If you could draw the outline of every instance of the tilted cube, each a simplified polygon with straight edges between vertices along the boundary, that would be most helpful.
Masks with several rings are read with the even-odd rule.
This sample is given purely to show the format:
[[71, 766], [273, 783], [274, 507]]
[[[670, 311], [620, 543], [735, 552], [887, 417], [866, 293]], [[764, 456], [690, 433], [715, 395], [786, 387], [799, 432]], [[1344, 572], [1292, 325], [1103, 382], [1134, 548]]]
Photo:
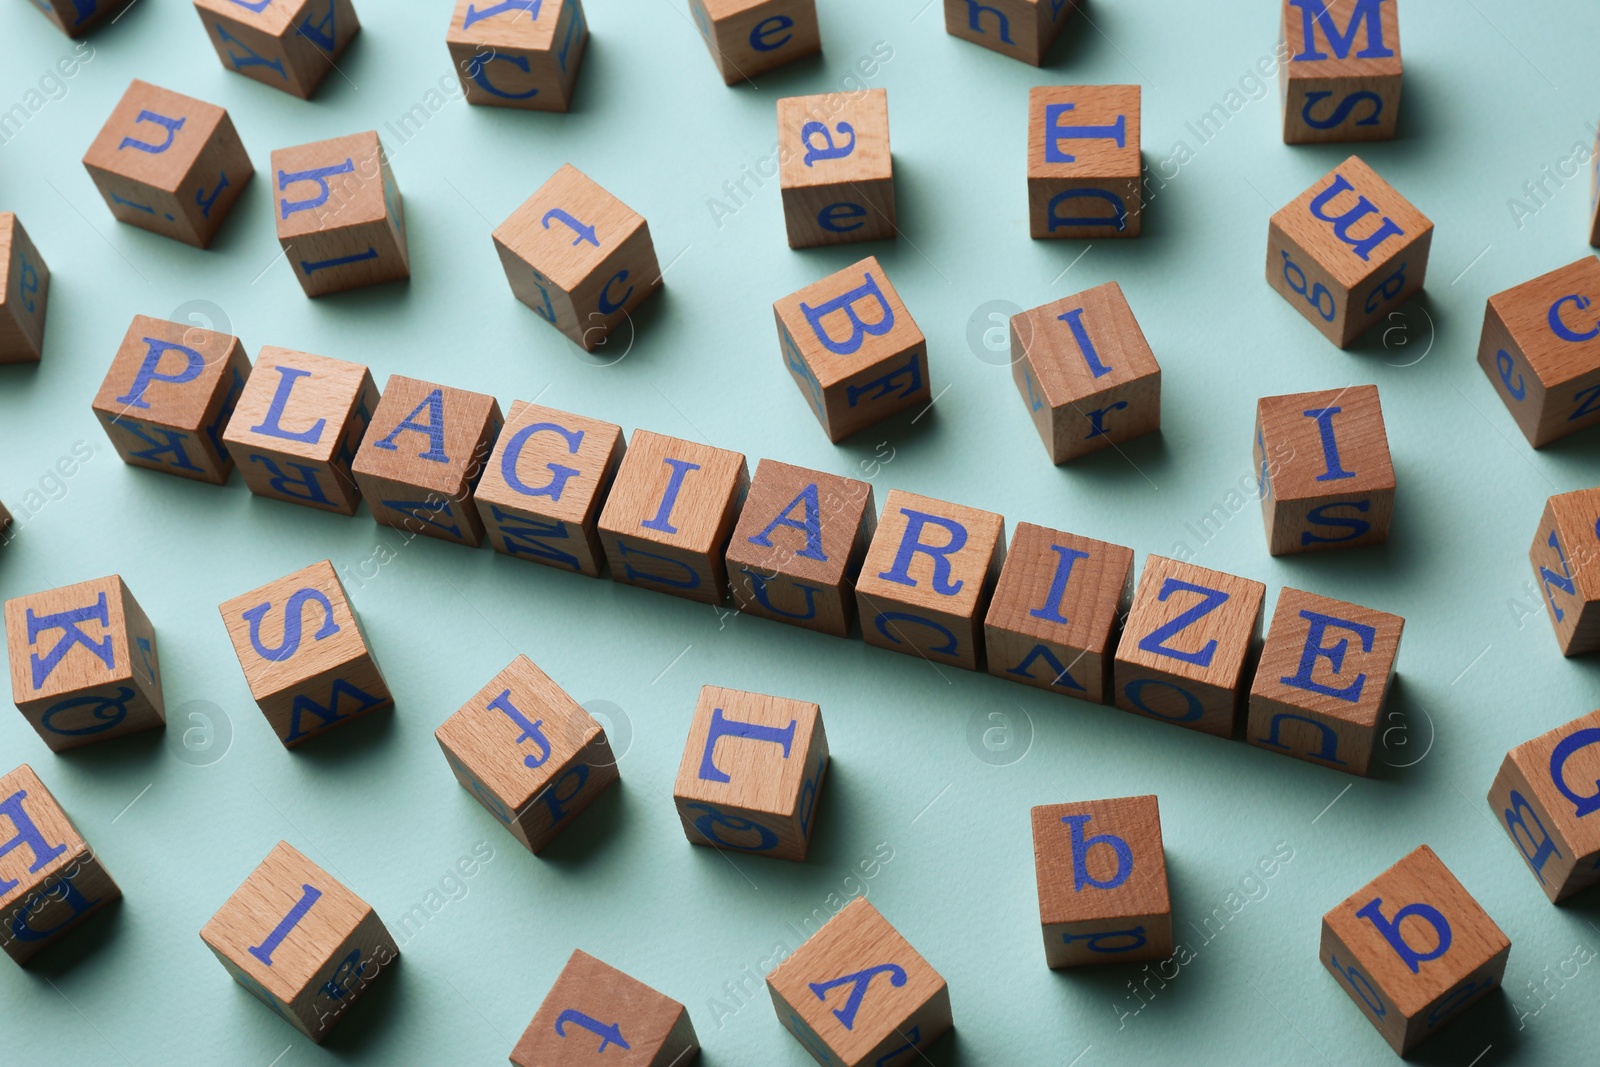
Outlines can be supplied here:
[[311, 297], [409, 278], [409, 256], [403, 203], [389, 161], [376, 132], [370, 131], [273, 151], [271, 156], [274, 212], [279, 242], [302, 290]]
[[1525, 436], [1535, 449], [1600, 422], [1600, 261], [1589, 256], [1488, 298], [1478, 354], [1479, 364]]
[[580, 0], [457, 0], [446, 40], [467, 100], [470, 104], [562, 112], [568, 111], [588, 39], [588, 27]]
[[361, 27], [350, 0], [194, 0], [194, 5], [224, 67], [302, 99], [309, 99], [336, 64]]
[[10, 212], [0, 212], [0, 363], [37, 362], [42, 358], [50, 273], [42, 257], [34, 246], [16, 215]]
[[1541, 592], [1563, 656], [1573, 656], [1600, 650], [1600, 488], [1555, 495], [1548, 499], [1529, 553], [1537, 584]]

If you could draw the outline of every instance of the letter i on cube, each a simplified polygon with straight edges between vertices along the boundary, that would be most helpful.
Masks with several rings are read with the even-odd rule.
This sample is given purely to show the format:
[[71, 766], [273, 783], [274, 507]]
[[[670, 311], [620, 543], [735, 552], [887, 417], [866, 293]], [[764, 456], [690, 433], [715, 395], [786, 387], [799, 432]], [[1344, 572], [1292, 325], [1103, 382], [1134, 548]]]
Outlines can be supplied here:
[[1288, 56], [1281, 70], [1283, 140], [1289, 144], [1391, 140], [1396, 134], [1403, 71], [1398, 26], [1398, 0], [1282, 0], [1282, 40]]
[[561, 112], [568, 112], [588, 38], [588, 27], [580, 0], [457, 0], [446, 40], [469, 104]]
[[1600, 881], [1600, 819], [1593, 818], [1600, 810], [1600, 712], [1595, 712], [1563, 725], [1511, 749], [1504, 758], [1488, 796], [1490, 808], [1550, 900], [1559, 903]]
[[409, 278], [409, 260], [403, 203], [387, 157], [376, 132], [371, 131], [273, 151], [271, 158], [277, 236], [297, 280], [309, 297]]
[[580, 950], [574, 951], [509, 1057], [514, 1067], [559, 1067], [592, 1063], [614, 1063], [621, 1067], [683, 1067], [693, 1060], [700, 1046], [684, 1005]]
[[1140, 130], [1141, 87], [1122, 86], [1035, 86], [1029, 93], [1027, 178], [1031, 237], [1036, 238], [1067, 238], [1137, 237], [1141, 232], [1143, 199]]

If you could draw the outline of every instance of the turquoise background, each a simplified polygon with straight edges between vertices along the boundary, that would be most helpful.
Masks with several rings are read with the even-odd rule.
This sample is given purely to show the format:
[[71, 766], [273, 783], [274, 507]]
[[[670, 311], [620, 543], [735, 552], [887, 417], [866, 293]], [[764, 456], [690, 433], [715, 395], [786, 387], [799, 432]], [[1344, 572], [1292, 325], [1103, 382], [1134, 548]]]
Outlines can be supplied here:
[[[1091, 3], [1039, 71], [946, 35], [936, 2], [820, 0], [825, 56], [725, 88], [679, 0], [590, 0], [592, 36], [571, 115], [472, 108], [457, 98], [444, 39], [449, 5], [361, 1], [362, 33], [313, 101], [305, 103], [223, 70], [188, 3], [144, 0], [90, 38], [94, 57], [0, 149], [0, 207], [17, 211], [53, 271], [45, 361], [0, 370], [0, 499], [26, 514], [0, 561], [0, 596], [120, 572], [158, 628], [171, 728], [54, 757], [17, 714], [0, 715], [0, 765], [33, 764], [103, 857], [127, 898], [25, 970], [0, 964], [0, 1062], [36, 1064], [501, 1064], [573, 947], [580, 946], [687, 1004], [711, 1066], [809, 1063], [750, 976], [798, 941], [792, 923], [862, 890], [950, 982], [957, 1032], [927, 1055], [933, 1064], [1388, 1064], [1394, 1057], [1316, 958], [1320, 914], [1421, 842], [1429, 842], [1514, 941], [1504, 988], [1420, 1051], [1419, 1063], [1587, 1062], [1600, 994], [1600, 900], [1550, 907], [1483, 798], [1505, 749], [1600, 704], [1600, 663], [1561, 659], [1525, 559], [1545, 497], [1595, 482], [1597, 430], [1532, 451], [1473, 362], [1486, 296], [1587, 254], [1585, 179], [1528, 201], [1522, 185], [1590, 143], [1600, 98], [1600, 9], [1588, 2], [1404, 0], [1406, 77], [1399, 139], [1359, 152], [1437, 224], [1426, 293], [1348, 352], [1332, 347], [1262, 280], [1267, 218], [1350, 151], [1281, 144], [1276, 87], [1248, 79], [1277, 39], [1276, 4]], [[1267, 582], [1270, 606], [1285, 583], [1403, 614], [1408, 622], [1379, 772], [1366, 780], [980, 675], [596, 580], [324, 514], [123, 466], [91, 415], [90, 400], [134, 313], [209, 323], [243, 338], [368, 363], [380, 384], [395, 372], [545, 405], [771, 457], [914, 491], [1133, 546], [1139, 559], [1186, 546], [1197, 563]], [[115, 223], [78, 161], [133, 76], [226, 106], [260, 173], [272, 149], [376, 127], [384, 137], [407, 208], [414, 277], [407, 283], [308, 301], [277, 254], [267, 182], [259, 172], [207, 252]], [[395, 925], [412, 905], [442, 904], [322, 1049], [311, 1045], [227, 978], [196, 932], [280, 837], [329, 868]], [[1178, 931], [1196, 957], [1145, 1002], [1131, 998], [1135, 967], [1052, 973], [1042, 961], [1027, 810], [1034, 804], [1150, 792], [1160, 796]], [[968, 340], [969, 318], [989, 300], [1029, 307], [1114, 279], [1121, 283], [1164, 369], [1164, 431], [1060, 469], [1049, 464], [1001, 358]], [[453, 781], [431, 731], [518, 652], [529, 654], [580, 702], [605, 701], [624, 780], [542, 857], [531, 857]], [[799, 866], [693, 848], [684, 841], [669, 795], [698, 688], [705, 682], [820, 703], [834, 754], [810, 860]], [[1256, 397], [1369, 382], [1379, 384], [1400, 485], [1391, 541], [1382, 547], [1272, 560], [1249, 492]], [[510, 295], [488, 233], [567, 160], [648, 217], [667, 287], [640, 310], [625, 358], [588, 359]], [[398, 706], [290, 754], [254, 708], [215, 605], [326, 556], [344, 572]], [[835, 90], [879, 41], [893, 53], [865, 83], [889, 88], [901, 240], [797, 254], [786, 247], [775, 178], [718, 225], [707, 200], [773, 152], [776, 98]], [[770, 302], [867, 253], [878, 255], [928, 338], [936, 405], [832, 446], [781, 365]], [[1023, 180], [1026, 88], [1035, 83], [1142, 83], [1145, 156], [1158, 167], [1182, 140], [1192, 154], [1150, 204], [1143, 238], [1125, 242], [1030, 242]], [[18, 102], [73, 45], [21, 0], [7, 0], [0, 22], [0, 109]], [[484, 841], [494, 857], [449, 898], [428, 896]], [[1237, 108], [1207, 144], [1186, 127], [1215, 103]], [[408, 141], [388, 127], [419, 102], [431, 117]], [[1266, 882], [1248, 876], [1280, 843], [1294, 858]], [[95, 450], [67, 479], [50, 473], [80, 440]], [[1204, 540], [1190, 527], [1217, 505], [1231, 517]], [[373, 555], [393, 557], [366, 580], [348, 577]]]

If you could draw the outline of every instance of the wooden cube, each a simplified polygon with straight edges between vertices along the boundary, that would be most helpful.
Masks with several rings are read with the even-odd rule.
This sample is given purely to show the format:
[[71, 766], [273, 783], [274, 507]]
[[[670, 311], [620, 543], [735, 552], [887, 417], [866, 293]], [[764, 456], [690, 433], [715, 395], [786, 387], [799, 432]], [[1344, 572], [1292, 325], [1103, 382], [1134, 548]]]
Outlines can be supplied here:
[[1121, 617], [1126, 614], [1133, 588], [1132, 551], [1124, 547], [1020, 521], [1015, 529], [984, 623], [989, 674], [1098, 703], [1110, 700], [1114, 651]]
[[588, 27], [580, 0], [457, 0], [446, 41], [469, 104], [561, 112], [568, 112], [588, 39]]
[[780, 183], [789, 247], [798, 248], [893, 238], [897, 233], [887, 94], [883, 88], [856, 92], [784, 98], [777, 102]]
[[1600, 881], [1600, 821], [1588, 818], [1600, 809], [1596, 784], [1600, 778], [1600, 712], [1595, 712], [1553, 729], [1508, 751], [1487, 797], [1491, 808], [1551, 902], [1561, 902]]
[[1600, 650], [1600, 488], [1555, 495], [1548, 499], [1530, 553], [1530, 560], [1563, 656], [1573, 656]]
[[233, 979], [314, 1042], [321, 1043], [351, 1005], [399, 954], [398, 946], [372, 907], [285, 841], [280, 841], [199, 932], [201, 937]]
[[1536, 448], [1600, 422], [1600, 296], [1600, 260], [1589, 256], [1488, 298], [1478, 356], [1479, 364], [1531, 444]]
[[1270, 219], [1266, 274], [1270, 285], [1338, 347], [1344, 348], [1423, 287], [1434, 225], [1357, 156], [1352, 156], [1275, 214]]
[[702, 687], [674, 788], [674, 802], [690, 843], [796, 861], [805, 860], [814, 826], [818, 798], [828, 764], [828, 746], [819, 707], [812, 703], [710, 686]]
[[1278, 555], [1380, 543], [1388, 539], [1396, 485], [1377, 386], [1369, 385], [1258, 399], [1254, 454], [1269, 552]]
[[1260, 646], [1265, 589], [1262, 583], [1151, 554], [1147, 557], [1117, 649], [1114, 669], [1115, 707], [1225, 738], [1233, 737], [1250, 683], [1248, 671]]
[[600, 537], [614, 580], [713, 604], [722, 604], [727, 586], [725, 555], [749, 482], [745, 457], [739, 453], [639, 429], [622, 460], [598, 521]]
[[944, 0], [945, 27], [948, 34], [973, 42], [1037, 67], [1043, 65], [1046, 55], [1064, 26], [1066, 19], [1077, 6], [1077, 0]]
[[483, 541], [484, 529], [472, 495], [503, 420], [495, 397], [392, 374], [388, 380], [352, 465], [353, 476], [376, 522], [476, 548]]
[[1390, 140], [1395, 136], [1402, 83], [1402, 63], [1398, 22], [1398, 0], [1283, 0], [1281, 36], [1288, 59], [1281, 64], [1283, 142], [1293, 144]]
[[88, 32], [106, 19], [122, 10], [132, 0], [35, 0], [36, 6], [60, 29], [70, 37], [75, 38]]
[[14, 703], [52, 751], [61, 751], [164, 725], [165, 713], [155, 629], [119, 575], [111, 576], [9, 599], [3, 604]]
[[42, 357], [50, 272], [15, 214], [10, 212], [0, 212], [0, 364], [23, 362], [38, 362]]
[[780, 1021], [813, 1057], [829, 1067], [866, 1067], [893, 1062], [907, 1053], [928, 1047], [953, 1026], [947, 983], [863, 896], [851, 901], [767, 976], [767, 986]]
[[525, 846], [535, 854], [544, 848], [620, 776], [603, 727], [525, 656], [520, 655], [436, 730], [435, 736], [458, 781]]
[[1390, 689], [1404, 621], [1398, 616], [1286, 587], [1281, 592], [1250, 691], [1247, 738], [1250, 744], [1358, 775], [1366, 775], [1380, 734], [1379, 726]]
[[875, 257], [868, 257], [773, 304], [783, 361], [830, 440], [837, 442], [904, 409], [929, 403], [930, 389], [925, 339]]
[[403, 203], [386, 154], [376, 132], [369, 131], [271, 152], [277, 237], [306, 295], [311, 297], [409, 278], [409, 257]]
[[194, 5], [224, 67], [302, 99], [309, 99], [331, 70], [361, 27], [350, 0], [194, 0]]
[[565, 165], [500, 225], [492, 236], [514, 296], [588, 352], [604, 346], [611, 332], [663, 284], [647, 221], [569, 163]]
[[855, 614], [854, 586], [877, 521], [871, 485], [865, 482], [761, 458], [725, 556], [733, 597], [740, 611], [841, 637], [847, 636]]
[[1146, 796], [1035, 806], [1031, 812], [1038, 896], [1047, 965], [1054, 968], [1168, 958], [1173, 950], [1171, 908], [1157, 796]]
[[202, 249], [208, 246], [255, 171], [225, 109], [136, 79], [132, 82], [82, 160], [115, 218]]
[[252, 370], [240, 339], [231, 335], [140, 315], [134, 317], [91, 406], [124, 463], [219, 485], [226, 483], [235, 465], [221, 438]]
[[725, 83], [732, 86], [756, 75], [820, 51], [820, 33], [815, 0], [689, 0], [691, 14]]
[[598, 577], [604, 559], [598, 527], [600, 512], [626, 448], [621, 426], [515, 400], [473, 496], [491, 547], [503, 554]]
[[252, 695], [283, 746], [290, 747], [371, 712], [392, 706], [392, 698], [350, 601], [331, 563], [325, 560], [222, 603], [219, 609]]
[[[681, 1067], [694, 1059], [700, 1047], [685, 1006], [580, 950], [575, 949], [509, 1058], [516, 1067], [576, 1067], [599, 1059], [630, 1067]], [[617, 1050], [610, 1057], [602, 1056], [609, 1049]]]
[[1058, 464], [1160, 429], [1162, 372], [1117, 282], [1111, 282], [1011, 317], [1009, 328], [1013, 378], [1052, 462]]
[[1029, 94], [1027, 178], [1031, 238], [1037, 239], [1135, 237], [1141, 233], [1143, 197], [1140, 129], [1141, 91], [1138, 85], [1102, 86], [1033, 86]]
[[983, 669], [983, 622], [1005, 555], [1004, 516], [895, 490], [890, 491], [866, 556], [856, 590], [864, 639], [868, 644], [971, 670]]
[[1502, 981], [1511, 942], [1428, 846], [1423, 844], [1325, 915], [1322, 924], [1320, 955], [1323, 964], [1396, 1052], [1406, 1054]]
[[10, 825], [0, 831], [8, 834], [0, 843], [0, 946], [20, 965], [96, 911], [120, 897], [120, 890], [103, 866], [98, 855], [77, 830], [67, 814], [31, 768], [24, 763], [0, 778], [0, 818]]
[[238, 464], [245, 484], [257, 495], [352, 516], [361, 501], [351, 467], [380, 396], [365, 365], [269, 346], [260, 349], [256, 364], [223, 434], [223, 440]]

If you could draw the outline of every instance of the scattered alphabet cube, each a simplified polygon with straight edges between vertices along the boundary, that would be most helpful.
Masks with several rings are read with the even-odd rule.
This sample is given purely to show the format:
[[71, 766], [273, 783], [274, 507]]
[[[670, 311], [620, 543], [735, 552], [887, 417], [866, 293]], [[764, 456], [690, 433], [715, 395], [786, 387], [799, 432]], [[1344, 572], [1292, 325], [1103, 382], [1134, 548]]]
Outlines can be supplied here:
[[493, 231], [493, 239], [514, 296], [588, 352], [606, 345], [610, 334], [663, 283], [647, 221], [572, 165], [566, 164]]
[[1268, 282], [1286, 301], [1340, 348], [1345, 348], [1423, 286], [1434, 225], [1358, 157], [1352, 155], [1270, 219], [1266, 274]]
[[380, 395], [366, 366], [271, 346], [261, 348], [257, 361], [223, 433], [223, 441], [238, 464], [245, 484], [257, 495], [348, 515], [354, 515], [361, 500], [351, 468]]
[[221, 438], [251, 372], [251, 364], [237, 336], [140, 315], [134, 317], [91, 406], [124, 463], [219, 485], [227, 482], [235, 464]]
[[820, 33], [815, 0], [689, 0], [691, 14], [726, 85], [735, 85], [756, 75], [820, 51]]
[[59, 28], [71, 38], [76, 38], [88, 32], [107, 18], [127, 6], [130, 0], [35, 0], [36, 6]]
[[1159, 429], [1161, 413], [1161, 370], [1117, 282], [1111, 282], [1011, 317], [1009, 328], [1013, 378], [1052, 462], [1058, 464]]
[[1136, 237], [1141, 233], [1143, 197], [1140, 130], [1141, 90], [1137, 85], [1103, 86], [1033, 86], [1029, 94], [1027, 175], [1030, 233], [1034, 239]]
[[1110, 699], [1114, 650], [1121, 617], [1127, 612], [1133, 588], [1132, 551], [1128, 548], [1019, 521], [1013, 535], [984, 623], [988, 671], [993, 675], [1100, 704]]
[[458, 781], [525, 846], [535, 854], [551, 843], [566, 826], [620, 777], [603, 727], [525, 656], [520, 655], [436, 730], [435, 736]]
[[838, 442], [905, 409], [929, 402], [930, 390], [925, 339], [875, 257], [868, 257], [773, 304], [783, 361], [830, 440]]
[[1586, 257], [1488, 298], [1477, 360], [1528, 441], [1536, 448], [1600, 422], [1600, 259]]
[[201, 937], [233, 979], [315, 1043], [322, 1043], [343, 1015], [399, 953], [398, 946], [372, 907], [285, 841], [280, 841], [199, 932]]
[[202, 249], [207, 247], [255, 171], [225, 109], [136, 79], [132, 82], [82, 160], [115, 218]]
[[302, 99], [309, 99], [361, 28], [351, 0], [194, 0], [194, 5], [224, 67]]
[[39, 361], [42, 355], [50, 275], [48, 269], [14, 212], [0, 212], [0, 364]]
[[1225, 738], [1233, 737], [1249, 688], [1247, 670], [1260, 646], [1265, 589], [1261, 583], [1152, 554], [1147, 557], [1117, 649], [1114, 669], [1115, 707]]
[[1595, 712], [1558, 727], [1511, 749], [1505, 757], [1487, 798], [1492, 810], [1551, 902], [1560, 902], [1600, 881], [1600, 821], [1587, 818], [1600, 810], [1600, 799], [1593, 791], [1600, 776], [1600, 712]]
[[289, 748], [368, 713], [392, 706], [392, 698], [354, 610], [331, 563], [324, 560], [225, 602], [218, 607], [253, 697], [282, 744]]
[[854, 586], [876, 524], [872, 485], [866, 482], [802, 468], [763, 458], [758, 465], [725, 556], [734, 600], [742, 612], [842, 637], [847, 636], [855, 614]]
[[855, 92], [780, 99], [777, 104], [781, 194], [790, 248], [798, 248], [891, 238], [896, 235], [893, 173], [890, 146], [887, 91], [881, 88]]
[[369, 131], [273, 151], [271, 157], [277, 236], [294, 273], [307, 296], [312, 297], [409, 278], [409, 257], [403, 202], [387, 156], [376, 132]]
[[598, 521], [600, 536], [614, 580], [713, 604], [722, 604], [727, 586], [726, 552], [749, 481], [745, 457], [738, 453], [639, 429], [622, 460]]
[[1004, 517], [998, 514], [895, 490], [890, 491], [864, 561], [856, 589], [864, 639], [868, 644], [971, 670], [982, 669], [984, 619], [1005, 555]]
[[1502, 981], [1511, 942], [1429, 847], [1423, 844], [1326, 914], [1322, 921], [1320, 960], [1396, 1052], [1403, 1056]]
[[580, 0], [457, 0], [446, 40], [467, 100], [470, 104], [560, 112], [568, 112], [588, 39], [588, 27]]
[[1035, 66], [1042, 66], [1049, 50], [1061, 31], [1067, 18], [1077, 6], [1079, 0], [943, 0], [946, 32], [950, 35], [970, 41]]
[[[1369, 385], [1265, 398], [1258, 400], [1254, 454], [1269, 552], [1278, 555], [1380, 543], [1388, 540], [1396, 483], [1377, 386]], [[1275, 463], [1268, 461], [1273, 456], [1286, 457]]]
[[3, 605], [14, 702], [27, 721], [54, 752], [165, 725], [165, 713], [155, 629], [119, 575], [111, 576], [9, 599]]
[[1250, 744], [1358, 775], [1366, 775], [1380, 734], [1379, 725], [1390, 689], [1404, 623], [1402, 617], [1286, 587], [1281, 591], [1250, 691], [1247, 736]]
[[871, 1067], [929, 1046], [953, 1026], [947, 983], [863, 896], [850, 902], [767, 976], [767, 985], [780, 1021], [819, 1063], [847, 1067]]
[[122, 895], [95, 852], [77, 830], [67, 814], [31, 768], [24, 763], [0, 778], [0, 834], [10, 832], [0, 843], [0, 946], [20, 965], [96, 911]]
[[1529, 555], [1562, 655], [1573, 656], [1600, 650], [1600, 488], [1555, 495], [1548, 499]]
[[509, 1058], [516, 1067], [563, 1067], [588, 1063], [612, 1048], [618, 1051], [607, 1059], [625, 1067], [680, 1067], [694, 1060], [700, 1046], [685, 1006], [580, 950], [574, 951]]
[[1282, 38], [1287, 58], [1281, 69], [1283, 141], [1290, 144], [1391, 140], [1395, 136], [1402, 80], [1397, 0], [1282, 0]]

